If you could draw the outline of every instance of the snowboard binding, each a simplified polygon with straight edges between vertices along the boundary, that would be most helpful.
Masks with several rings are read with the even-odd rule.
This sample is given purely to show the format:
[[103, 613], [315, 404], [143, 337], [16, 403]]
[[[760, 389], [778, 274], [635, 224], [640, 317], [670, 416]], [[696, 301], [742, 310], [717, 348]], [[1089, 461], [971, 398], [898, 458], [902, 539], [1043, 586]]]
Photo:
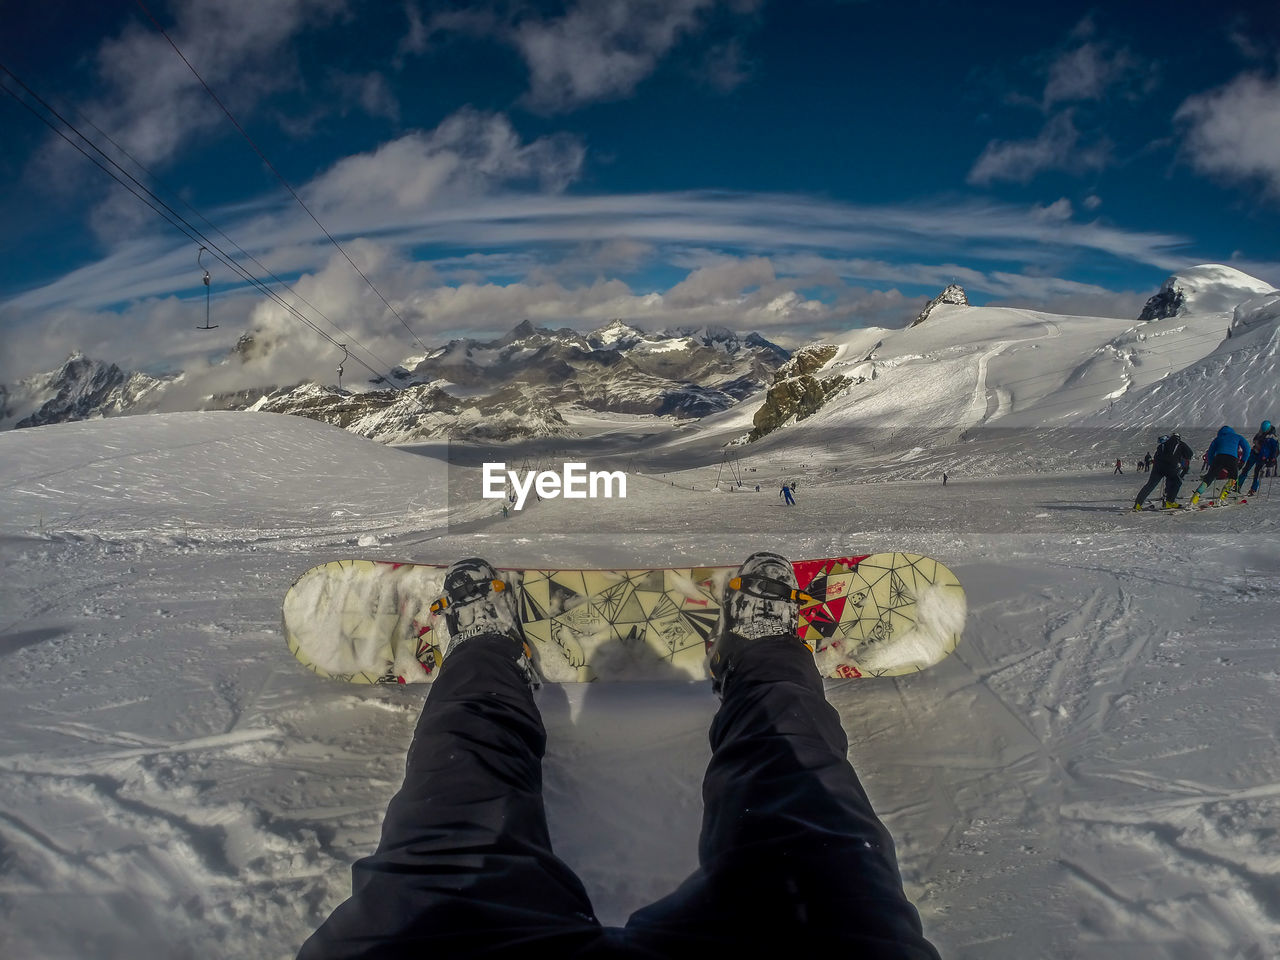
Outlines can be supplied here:
[[759, 551], [746, 559], [736, 575], [728, 581], [718, 634], [711, 646], [708, 666], [713, 678], [713, 689], [723, 696], [723, 686], [732, 669], [732, 660], [742, 649], [766, 638], [788, 637], [798, 642], [799, 604], [810, 600], [809, 595], [800, 590], [791, 563], [779, 554]]
[[500, 578], [492, 566], [481, 558], [470, 558], [451, 565], [445, 573], [443, 595], [429, 606], [433, 614], [443, 614], [450, 640], [440, 659], [441, 664], [464, 642], [476, 636], [495, 635], [509, 638], [518, 651], [517, 662], [528, 683], [533, 687], [539, 686], [531, 648], [525, 638], [516, 601], [506, 582]]

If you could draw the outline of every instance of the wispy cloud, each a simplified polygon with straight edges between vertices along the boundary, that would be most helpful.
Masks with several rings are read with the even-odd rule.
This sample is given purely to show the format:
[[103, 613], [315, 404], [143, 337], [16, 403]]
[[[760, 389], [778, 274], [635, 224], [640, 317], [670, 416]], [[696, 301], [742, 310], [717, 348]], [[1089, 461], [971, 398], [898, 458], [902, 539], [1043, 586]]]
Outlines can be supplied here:
[[1149, 92], [1156, 81], [1155, 65], [1122, 48], [1098, 39], [1092, 18], [1085, 18], [1071, 32], [1068, 45], [1053, 56], [1046, 67], [1044, 86], [1038, 100], [1026, 95], [1013, 95], [1010, 102], [1026, 105], [1036, 104], [1047, 118], [1036, 136], [1022, 139], [994, 139], [987, 144], [966, 177], [970, 184], [986, 186], [999, 181], [1027, 183], [1040, 174], [1052, 170], [1078, 174], [1100, 170], [1112, 161], [1111, 141], [1101, 134], [1081, 132], [1079, 120], [1084, 106], [1119, 96], [1134, 101]]
[[1122, 84], [1131, 84], [1134, 92], [1147, 90], [1154, 81], [1154, 65], [1140, 59], [1124, 48], [1115, 48], [1101, 42], [1091, 40], [1062, 52], [1050, 64], [1041, 102], [1046, 111], [1059, 104], [1101, 100]]
[[1273, 200], [1280, 199], [1280, 77], [1255, 72], [1243, 73], [1222, 87], [1188, 98], [1177, 111], [1176, 118], [1186, 130], [1185, 151], [1192, 164], [1200, 171], [1232, 181], [1260, 184]]
[[[268, 96], [296, 82], [291, 41], [306, 28], [330, 23], [346, 10], [346, 0], [277, 0], [268, 4], [256, 0], [191, 0], [174, 6], [174, 21], [165, 28], [187, 58], [235, 112], [248, 112]], [[142, 162], [150, 166], [167, 160], [196, 135], [227, 120], [209, 105], [208, 97], [193, 74], [150, 23], [137, 22], [102, 44], [95, 58], [105, 92], [85, 110]]]
[[[409, 28], [401, 45], [403, 53], [425, 53], [433, 37], [461, 33], [492, 39], [515, 48], [529, 70], [529, 88], [522, 101], [532, 110], [549, 114], [572, 110], [587, 104], [630, 97], [682, 40], [702, 32], [716, 9], [740, 17], [754, 12], [763, 0], [575, 0], [560, 15], [546, 16], [522, 7], [501, 11], [491, 4], [437, 13], [425, 20], [415, 9], [410, 11]], [[738, 43], [732, 39], [713, 46], [706, 56], [703, 74], [708, 84], [721, 91], [731, 90], [746, 78], [745, 59]]]

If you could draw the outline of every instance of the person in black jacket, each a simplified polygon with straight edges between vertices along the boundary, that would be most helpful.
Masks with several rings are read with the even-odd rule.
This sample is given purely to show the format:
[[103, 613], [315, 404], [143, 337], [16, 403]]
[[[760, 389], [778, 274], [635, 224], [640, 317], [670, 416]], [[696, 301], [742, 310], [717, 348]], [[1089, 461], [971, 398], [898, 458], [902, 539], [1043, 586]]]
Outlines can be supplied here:
[[1152, 460], [1149, 478], [1136, 497], [1134, 510], [1140, 510], [1147, 497], [1156, 487], [1161, 480], [1165, 482], [1164, 507], [1170, 509], [1178, 507], [1176, 497], [1187, 468], [1182, 463], [1193, 455], [1193, 449], [1175, 433], [1159, 437], [1155, 455]]

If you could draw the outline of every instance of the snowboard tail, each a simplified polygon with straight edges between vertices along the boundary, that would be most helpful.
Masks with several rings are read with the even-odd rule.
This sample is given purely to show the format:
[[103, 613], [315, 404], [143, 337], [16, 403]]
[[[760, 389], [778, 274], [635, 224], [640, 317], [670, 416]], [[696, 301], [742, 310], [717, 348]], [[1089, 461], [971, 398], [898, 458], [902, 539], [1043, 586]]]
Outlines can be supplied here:
[[[709, 677], [705, 656], [715, 637], [727, 583], [736, 565], [622, 570], [499, 569], [517, 598], [524, 630], [543, 678], [552, 682]], [[800, 608], [799, 637], [811, 646], [822, 674], [835, 678], [900, 675], [920, 671], [949, 655], [959, 641], [965, 618], [965, 596], [957, 579], [942, 563], [922, 555], [894, 553], [793, 562], [800, 589], [809, 596]], [[283, 604], [284, 633], [291, 653], [318, 675], [358, 683], [426, 683], [434, 678], [449, 640], [444, 619], [428, 609], [441, 593], [446, 565], [341, 559], [310, 568], [289, 589]]]

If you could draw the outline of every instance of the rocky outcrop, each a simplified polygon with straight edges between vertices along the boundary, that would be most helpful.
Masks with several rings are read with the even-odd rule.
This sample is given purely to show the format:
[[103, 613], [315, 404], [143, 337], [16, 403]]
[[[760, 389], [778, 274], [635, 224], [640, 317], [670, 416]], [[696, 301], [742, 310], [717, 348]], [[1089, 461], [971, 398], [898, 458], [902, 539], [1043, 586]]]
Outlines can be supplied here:
[[759, 439], [788, 423], [801, 421], [817, 412], [835, 393], [849, 384], [849, 379], [841, 375], [819, 376], [820, 371], [836, 354], [838, 348], [829, 344], [819, 344], [802, 349], [777, 371], [774, 382], [767, 390], [764, 402], [753, 417], [753, 428], [748, 437], [749, 443]]
[[1175, 277], [1170, 277], [1158, 292], [1147, 300], [1138, 318], [1138, 322], [1147, 322], [1176, 316], [1183, 305], [1184, 301], [1183, 291], [1174, 285]]
[[936, 307], [941, 304], [968, 305], [967, 297], [962, 287], [958, 284], [948, 284], [940, 294], [929, 302], [913, 322], [909, 326], [915, 326], [925, 322]]

